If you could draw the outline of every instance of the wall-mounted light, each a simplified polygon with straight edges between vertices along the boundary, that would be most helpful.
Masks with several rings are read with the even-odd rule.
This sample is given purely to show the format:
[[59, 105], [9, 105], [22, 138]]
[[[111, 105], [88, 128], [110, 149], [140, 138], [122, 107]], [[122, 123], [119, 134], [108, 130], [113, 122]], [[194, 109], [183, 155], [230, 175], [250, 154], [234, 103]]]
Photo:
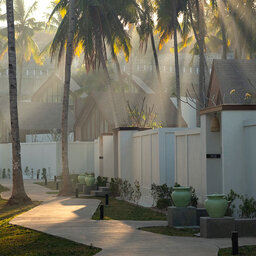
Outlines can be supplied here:
[[216, 113], [215, 112], [214, 116], [211, 121], [211, 132], [220, 132], [220, 123]]

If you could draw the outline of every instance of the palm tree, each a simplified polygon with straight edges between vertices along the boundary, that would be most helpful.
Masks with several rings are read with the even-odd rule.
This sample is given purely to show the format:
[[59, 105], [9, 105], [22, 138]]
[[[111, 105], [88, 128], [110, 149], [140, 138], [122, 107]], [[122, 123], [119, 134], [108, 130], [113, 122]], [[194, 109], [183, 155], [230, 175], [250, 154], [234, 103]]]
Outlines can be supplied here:
[[[21, 96], [23, 71], [24, 62], [29, 62], [32, 56], [36, 64], [43, 65], [42, 60], [40, 57], [40, 50], [37, 44], [33, 39], [34, 33], [42, 28], [44, 23], [42, 22], [37, 22], [34, 17], [32, 17], [33, 12], [37, 9], [37, 2], [35, 2], [29, 7], [26, 12], [24, 5], [24, 0], [15, 0], [14, 5], [15, 24], [16, 36], [17, 53], [19, 77], [18, 82], [18, 90], [19, 96]], [[0, 51], [0, 55], [2, 58], [7, 51], [7, 41], [4, 48], [3, 46], [1, 53]], [[2, 34], [6, 34], [6, 29], [2, 29], [0, 32]], [[4, 19], [7, 17], [4, 15], [0, 18]]]
[[59, 195], [63, 196], [72, 195], [72, 185], [69, 176], [68, 153], [68, 123], [69, 97], [70, 91], [71, 69], [73, 53], [73, 44], [75, 29], [76, 17], [75, 4], [75, 0], [69, 0], [69, 7], [68, 16], [69, 20], [68, 25], [68, 34], [66, 52], [65, 76], [64, 89], [63, 101], [62, 116], [62, 127], [61, 131], [62, 135], [62, 167], [63, 185], [59, 193]]
[[[114, 0], [110, 1], [103, 0], [89, 1], [80, 0], [75, 2], [76, 16], [77, 17], [73, 33], [74, 33], [73, 44], [73, 49], [82, 46], [84, 53], [84, 59], [86, 70], [94, 70], [101, 65], [106, 77], [106, 86], [109, 94], [110, 102], [112, 109], [115, 126], [118, 125], [111, 81], [106, 62], [107, 62], [107, 45], [111, 49], [115, 43], [119, 43], [119, 49], [122, 49], [126, 56], [129, 57], [130, 49], [127, 41], [128, 35], [124, 28], [126, 21], [129, 17], [123, 14], [122, 3], [127, 5], [127, 0], [118, 1]], [[71, 32], [67, 33], [69, 23], [68, 19], [70, 10], [67, 12], [58, 28], [51, 46], [51, 55], [54, 56], [58, 51], [59, 61], [63, 53], [67, 41], [68, 41], [67, 45], [71, 48]], [[68, 6], [74, 2], [63, 0], [61, 0], [54, 9], [51, 16], [56, 12], [64, 9], [68, 10]], [[67, 155], [67, 151], [64, 147], [62, 156], [63, 166], [63, 177], [67, 177], [68, 164]], [[63, 118], [67, 118], [67, 103], [65, 103], [66, 112], [64, 117], [64, 107], [63, 110]], [[66, 82], [68, 79], [67, 74], [68, 76], [67, 64], [66, 67]], [[67, 143], [63, 140], [63, 144]], [[68, 60], [66, 60], [68, 65]]]
[[178, 47], [177, 30], [180, 30], [180, 25], [178, 21], [178, 18], [181, 13], [185, 11], [187, 4], [187, 0], [156, 0], [157, 10], [157, 16], [158, 20], [157, 27], [160, 33], [160, 49], [163, 44], [173, 37], [174, 41], [175, 62], [176, 84], [177, 109], [178, 111], [178, 124], [181, 125], [181, 104], [180, 97], [181, 99], [180, 90], [180, 81], [179, 66]]
[[[77, 17], [78, 17], [75, 30], [74, 47], [75, 48], [81, 45], [84, 51], [84, 58], [85, 66], [87, 71], [94, 70], [101, 66], [104, 71], [106, 78], [106, 88], [109, 92], [110, 102], [112, 109], [114, 122], [116, 126], [118, 125], [115, 106], [114, 107], [113, 89], [111, 85], [111, 80], [106, 63], [107, 61], [107, 46], [112, 51], [114, 45], [118, 44], [118, 49], [121, 49], [128, 60], [130, 52], [129, 37], [128, 33], [124, 28], [130, 18], [130, 14], [123, 11], [130, 8], [121, 8], [130, 4], [130, 6], [135, 6], [134, 1], [122, 0], [113, 0], [109, 1], [103, 0], [97, 0], [93, 2], [88, 0], [84, 1], [80, 0], [77, 3]], [[52, 55], [59, 51], [59, 58], [61, 58], [67, 38], [66, 27], [67, 29], [67, 19], [65, 15], [56, 33], [51, 48]], [[67, 1], [61, 0], [53, 10], [52, 15], [57, 11], [67, 7]]]
[[137, 24], [137, 31], [139, 35], [140, 39], [140, 49], [143, 50], [143, 48], [146, 54], [149, 38], [151, 42], [151, 44], [152, 50], [154, 58], [156, 69], [158, 80], [160, 85], [162, 84], [158, 58], [157, 51], [155, 44], [154, 33], [155, 26], [154, 21], [154, 17], [155, 9], [151, 0], [139, 0], [140, 5], [142, 9], [143, 10], [138, 13], [140, 13], [139, 17], [140, 17]]
[[11, 127], [12, 149], [12, 154], [13, 182], [12, 195], [8, 202], [9, 205], [18, 204], [31, 203], [31, 199], [27, 195], [25, 191], [24, 186], [21, 165], [20, 147], [19, 128], [18, 116], [17, 101], [17, 92], [16, 69], [16, 63], [15, 40], [14, 13], [13, 6], [13, 0], [6, 1], [7, 17], [8, 44], [9, 69], [9, 87], [10, 107]]

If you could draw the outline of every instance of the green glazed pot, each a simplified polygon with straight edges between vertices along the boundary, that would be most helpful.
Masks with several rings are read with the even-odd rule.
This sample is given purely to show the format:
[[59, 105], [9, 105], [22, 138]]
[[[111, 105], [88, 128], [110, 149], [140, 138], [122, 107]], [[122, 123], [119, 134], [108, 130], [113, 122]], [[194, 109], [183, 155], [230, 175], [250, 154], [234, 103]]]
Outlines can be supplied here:
[[192, 192], [190, 187], [174, 187], [173, 190], [172, 195], [172, 199], [176, 207], [187, 207], [191, 201]]
[[224, 217], [228, 207], [228, 202], [225, 198], [225, 195], [221, 194], [214, 194], [210, 195], [207, 195], [208, 199], [205, 200], [205, 206], [208, 213], [211, 218], [222, 218]]
[[85, 184], [85, 175], [79, 175], [77, 179], [78, 179], [78, 183], [83, 184]]
[[93, 186], [95, 183], [95, 177], [92, 175], [89, 175], [85, 176], [85, 184], [88, 186]]

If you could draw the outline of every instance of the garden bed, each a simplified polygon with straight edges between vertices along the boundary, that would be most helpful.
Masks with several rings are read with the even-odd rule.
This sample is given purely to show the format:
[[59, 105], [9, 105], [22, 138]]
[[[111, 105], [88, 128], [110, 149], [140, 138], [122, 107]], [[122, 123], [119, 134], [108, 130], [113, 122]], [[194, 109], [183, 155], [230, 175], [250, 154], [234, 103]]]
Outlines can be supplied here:
[[34, 182], [34, 184], [35, 184], [46, 187], [47, 188], [52, 190], [56, 190], [56, 183], [53, 181], [48, 181], [46, 186], [44, 181], [42, 182]]
[[192, 237], [196, 235], [201, 230], [194, 228], [185, 228], [187, 229], [179, 228], [173, 228], [166, 226], [158, 226], [154, 227], [144, 227], [139, 229], [141, 230], [154, 233], [170, 236], [177, 236]]
[[[241, 246], [243, 247], [239, 247], [239, 252], [238, 256], [255, 256], [256, 254], [256, 246]], [[231, 256], [232, 254], [232, 248], [223, 248], [225, 249], [220, 249], [218, 253], [218, 256]]]
[[[155, 211], [150, 208], [147, 208], [133, 204], [123, 200], [119, 200], [112, 197], [110, 197], [109, 200], [109, 206], [105, 206], [104, 209], [104, 219], [107, 220], [134, 220], [141, 221], [162, 220], [166, 220], [166, 215], [162, 213], [158, 212]], [[95, 213], [92, 218], [92, 219], [96, 220], [100, 220], [100, 215], [99, 206], [97, 210]], [[105, 198], [99, 197], [80, 197], [83, 198], [92, 199], [96, 199], [100, 200], [104, 205], [105, 203]]]

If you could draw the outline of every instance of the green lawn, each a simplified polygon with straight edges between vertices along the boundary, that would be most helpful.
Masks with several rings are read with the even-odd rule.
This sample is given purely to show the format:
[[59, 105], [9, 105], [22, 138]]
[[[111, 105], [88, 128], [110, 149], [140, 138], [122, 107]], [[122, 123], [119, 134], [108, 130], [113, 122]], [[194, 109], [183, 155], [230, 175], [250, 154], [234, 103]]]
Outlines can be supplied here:
[[[45, 182], [44, 181], [42, 182], [34, 182], [34, 184], [35, 184], [46, 187], [47, 188], [52, 190], [56, 190], [56, 183], [53, 181], [49, 181], [47, 182], [47, 186], [45, 186]], [[59, 185], [60, 187], [60, 182]]]
[[161, 235], [176, 236], [182, 236], [191, 237], [200, 232], [200, 230], [198, 229], [178, 229], [172, 228], [165, 226], [160, 226], [158, 227], [148, 227], [140, 228], [140, 230], [146, 231], [154, 233], [163, 234]]
[[62, 238], [58, 238], [53, 236], [12, 225], [8, 224], [11, 219], [17, 215], [23, 212], [27, 211], [37, 205], [39, 203], [34, 203], [33, 205], [21, 206], [6, 206], [6, 201], [0, 199], [0, 255], [3, 256], [68, 256], [72, 255], [81, 256], [90, 256], [95, 254], [100, 251], [100, 249], [89, 246], [82, 245]]
[[[109, 206], [105, 206], [104, 209], [104, 219], [107, 220], [137, 220], [141, 221], [154, 220], [166, 220], [166, 215], [163, 214], [152, 210], [152, 209], [139, 206], [132, 204], [122, 200], [118, 200], [114, 198], [110, 197], [109, 200]], [[92, 219], [97, 220], [101, 219], [100, 218], [100, 214], [99, 207], [93, 216]], [[87, 197], [89, 199], [96, 199], [101, 200], [104, 205], [105, 203], [105, 198], [99, 197]], [[81, 197], [81, 198], [85, 198], [86, 197]]]
[[[239, 248], [239, 256], [256, 256], [256, 246], [243, 246]], [[231, 256], [232, 254], [232, 249], [230, 248], [226, 248], [224, 249], [220, 249], [218, 255], [219, 256]]]
[[5, 187], [4, 186], [0, 184], [0, 193], [7, 191], [9, 191], [9, 188]]

